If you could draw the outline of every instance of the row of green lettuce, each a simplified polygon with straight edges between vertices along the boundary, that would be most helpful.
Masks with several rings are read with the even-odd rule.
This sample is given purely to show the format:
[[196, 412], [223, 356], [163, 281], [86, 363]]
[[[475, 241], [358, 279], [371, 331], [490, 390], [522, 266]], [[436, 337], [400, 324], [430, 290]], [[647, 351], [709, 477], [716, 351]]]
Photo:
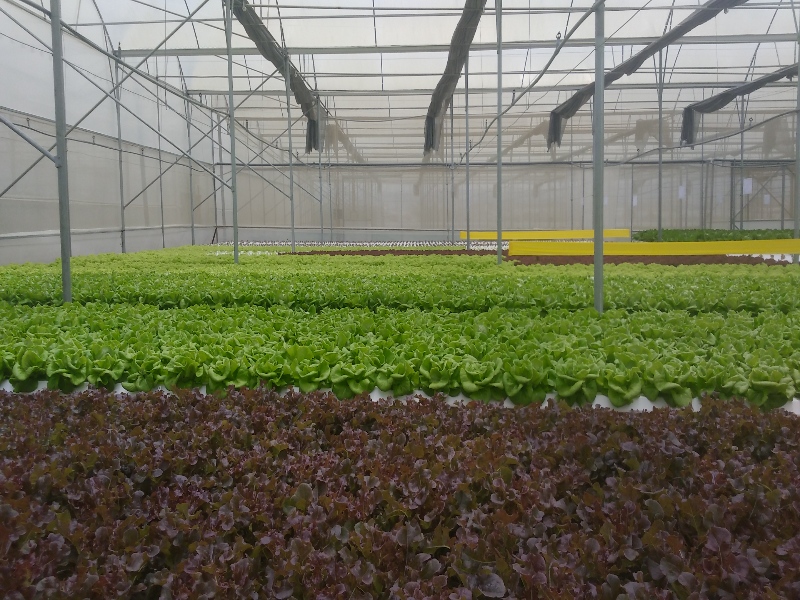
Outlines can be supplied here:
[[[662, 232], [661, 241], [668, 242], [726, 241], [749, 241], [756, 240], [789, 239], [794, 237], [793, 229], [759, 229], [755, 230], [723, 229], [664, 229]], [[650, 242], [659, 241], [657, 228], [635, 232], [632, 236], [633, 241]]]
[[[583, 265], [520, 267], [507, 263], [498, 267], [491, 256], [263, 256], [243, 257], [240, 265], [234, 266], [230, 255], [220, 256], [210, 248], [185, 248], [163, 252], [75, 258], [73, 268], [73, 295], [77, 303], [147, 304], [161, 308], [182, 308], [190, 306], [281, 306], [306, 310], [346, 308], [446, 309], [452, 311], [486, 311], [495, 307], [537, 309], [541, 311], [582, 309], [593, 306], [592, 269]], [[608, 265], [605, 272], [606, 307], [610, 309], [639, 310], [685, 310], [692, 313], [736, 311], [759, 312], [764, 306], [782, 313], [800, 309], [800, 269], [759, 266], [729, 266], [671, 267], [652, 265]], [[61, 301], [60, 267], [56, 264], [0, 267], [0, 300], [20, 305], [58, 305]]]
[[343, 309], [313, 313], [280, 307], [195, 307], [163, 310], [148, 306], [90, 304], [59, 307], [27, 307], [0, 303], [0, 380], [8, 379], [16, 391], [30, 391], [45, 379], [51, 388], [69, 391], [85, 383], [109, 388], [117, 384], [134, 393], [162, 386], [186, 388], [205, 385], [211, 390], [234, 386], [282, 388], [297, 385], [303, 392], [330, 388], [342, 399], [377, 389], [398, 396], [420, 389], [430, 394], [438, 392], [481, 400], [510, 399], [519, 405], [540, 401], [551, 391], [575, 405], [591, 402], [599, 392], [607, 396], [620, 407], [643, 395], [654, 401], [659, 396], [674, 406], [685, 406], [705, 391], [747, 397], [753, 404], [767, 408], [786, 404], [800, 384], [800, 313], [763, 312], [755, 315], [743, 312], [692, 315], [684, 311], [642, 312], [610, 311], [600, 318], [592, 311], [553, 311], [543, 316], [538, 311], [498, 309], [452, 313], [446, 311]]

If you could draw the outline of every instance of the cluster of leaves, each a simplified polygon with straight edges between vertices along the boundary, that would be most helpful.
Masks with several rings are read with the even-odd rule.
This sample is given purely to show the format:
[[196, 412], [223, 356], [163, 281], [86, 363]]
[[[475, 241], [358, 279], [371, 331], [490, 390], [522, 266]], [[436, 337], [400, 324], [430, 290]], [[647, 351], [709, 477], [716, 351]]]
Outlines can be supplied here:
[[[758, 240], [789, 239], [793, 238], [793, 230], [789, 229], [736, 230], [718, 229], [663, 229], [661, 241], [668, 242], [728, 241], [745, 241]], [[652, 229], [635, 232], [632, 236], [633, 241], [650, 242], [658, 241], [658, 230]]]
[[304, 392], [331, 388], [341, 399], [378, 389], [399, 397], [417, 390], [488, 400], [510, 399], [520, 406], [543, 400], [550, 391], [574, 405], [591, 403], [599, 392], [608, 396], [615, 405], [624, 406], [643, 395], [652, 400], [662, 398], [673, 406], [685, 406], [705, 392], [719, 392], [726, 396], [744, 396], [755, 405], [767, 408], [785, 405], [800, 386], [800, 313], [713, 313], [608, 311], [601, 317], [591, 310], [538, 312], [497, 308], [486, 312], [344, 309], [312, 313], [280, 307], [190, 308], [162, 310], [151, 306], [104, 305], [100, 304], [34, 307], [0, 304], [0, 381], [8, 378], [16, 391], [31, 391], [46, 379], [50, 388], [68, 392], [85, 383], [110, 388], [119, 383], [129, 391], [147, 391], [157, 387], [267, 387], [275, 390], [294, 385]]
[[[486, 311], [492, 308], [532, 308], [543, 311], [584, 309], [593, 306], [592, 270], [587, 266], [518, 268], [510, 264], [496, 265], [492, 257], [472, 256], [405, 256], [401, 257], [321, 256], [243, 256], [241, 265], [233, 267], [230, 256], [218, 256], [206, 248], [187, 248], [162, 252], [75, 258], [73, 272], [73, 293], [76, 303], [99, 302], [121, 304], [146, 304], [163, 308], [184, 308], [190, 306], [282, 306], [307, 310], [356, 307], [464, 311]], [[687, 310], [693, 312], [758, 311], [765, 307], [785, 312], [800, 309], [800, 270], [749, 266], [681, 267], [622, 265], [606, 268], [606, 307], [630, 310]], [[56, 305], [60, 303], [60, 269], [57, 264], [0, 267], [0, 300], [22, 305]]]
[[375, 404], [364, 396], [346, 403], [322, 394], [281, 396], [264, 390], [230, 391], [226, 397], [186, 392], [121, 397], [92, 390], [69, 396], [50, 391], [24, 397], [0, 392], [0, 586], [6, 598], [337, 598], [425, 598], [774, 599], [800, 596], [800, 418], [778, 412], [760, 413], [738, 403], [705, 399], [702, 412], [660, 410], [642, 414], [532, 407], [510, 410], [486, 404], [456, 409], [439, 400]]

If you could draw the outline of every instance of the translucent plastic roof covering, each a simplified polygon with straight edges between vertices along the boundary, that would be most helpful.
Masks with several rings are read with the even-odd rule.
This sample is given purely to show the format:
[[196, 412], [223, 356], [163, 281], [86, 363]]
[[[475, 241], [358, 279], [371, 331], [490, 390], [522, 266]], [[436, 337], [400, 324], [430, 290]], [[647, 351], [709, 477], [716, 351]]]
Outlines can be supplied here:
[[[420, 163], [423, 153], [425, 116], [432, 92], [444, 69], [450, 38], [461, 14], [464, 0], [344, 0], [334, 3], [318, 0], [252, 1], [272, 35], [287, 46], [292, 61], [369, 163]], [[98, 44], [122, 48], [124, 61], [136, 65], [193, 12], [188, 24], [181, 26], [142, 68], [218, 108], [226, 107], [228, 82], [222, 2], [195, 0], [62, 0], [64, 20]], [[665, 53], [664, 113], [669, 146], [679, 144], [680, 114], [686, 105], [798, 61], [795, 21], [791, 3], [781, 0], [753, 0], [699, 27]], [[546, 130], [539, 132], [550, 111], [580, 87], [594, 80], [594, 20], [590, 16], [565, 45], [535, 88], [504, 117], [504, 139], [510, 160], [586, 160], [591, 153], [590, 106], [585, 107], [568, 123], [563, 145], [553, 153], [546, 152]], [[505, 0], [503, 7], [503, 102], [506, 107], [541, 71], [556, 49], [557, 41], [591, 6], [590, 0]], [[268, 143], [286, 137], [285, 82], [235, 21], [233, 44], [237, 118]], [[632, 55], [700, 5], [696, 0], [607, 1], [605, 64], [610, 68]], [[496, 28], [494, 6], [490, 0], [476, 34], [469, 62], [470, 139], [477, 146], [472, 155], [473, 162], [494, 161], [496, 140], [493, 129], [480, 141], [496, 110]], [[638, 121], [657, 119], [655, 60], [606, 91], [607, 159], [630, 160], [638, 154], [633, 140]], [[782, 81], [753, 93], [745, 102], [744, 122], [752, 126], [795, 110], [795, 82]], [[706, 116], [699, 137], [720, 137], [740, 127], [740, 104], [736, 101], [720, 113]], [[458, 163], [466, 145], [464, 79], [462, 75], [454, 100], [454, 142]], [[306, 121], [294, 110], [295, 147], [302, 147]], [[704, 157], [728, 155], [728, 144], [721, 142], [704, 148]], [[700, 157], [701, 148], [679, 150], [681, 158]], [[347, 162], [347, 154], [340, 151], [338, 161]], [[444, 132], [449, 137], [449, 117]]]

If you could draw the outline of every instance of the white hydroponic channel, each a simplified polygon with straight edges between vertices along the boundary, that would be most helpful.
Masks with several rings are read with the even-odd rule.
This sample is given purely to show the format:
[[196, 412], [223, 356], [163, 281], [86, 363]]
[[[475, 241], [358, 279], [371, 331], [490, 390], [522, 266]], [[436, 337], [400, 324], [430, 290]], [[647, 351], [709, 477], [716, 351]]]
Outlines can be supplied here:
[[[606, 395], [598, 395], [590, 406], [597, 408], [606, 408], [621, 412], [649, 412], [655, 409], [669, 408], [668, 404], [660, 398], [653, 402], [645, 397], [641, 396], [625, 407], [615, 407]], [[395, 397], [376, 388], [369, 394], [374, 403], [386, 400], [393, 400], [403, 402], [413, 401], [417, 397], [432, 398], [420, 389], [409, 395]], [[800, 416], [800, 398], [795, 398], [778, 409]], [[452, 406], [469, 404], [472, 400], [464, 395], [460, 394], [456, 396], [448, 396], [445, 401]], [[13, 393], [13, 388], [7, 379], [0, 384], [0, 391]], [[516, 404], [507, 398], [502, 402], [493, 403], [509, 408], [516, 408]], [[692, 400], [691, 407], [695, 412], [699, 411], [702, 405], [701, 401], [696, 398]], [[123, 388], [121, 384], [117, 384], [114, 389], [114, 393], [129, 395], [128, 391]], [[34, 393], [47, 390], [47, 381], [40, 381]], [[549, 402], [556, 399], [556, 394], [552, 393], [547, 396], [541, 407], [546, 407]], [[72, 393], [80, 393], [89, 389], [88, 383], [84, 383]], [[285, 395], [292, 391], [300, 392], [297, 388], [290, 387], [280, 390], [281, 395]], [[171, 393], [165, 386], [159, 386], [152, 391]], [[201, 386], [198, 390], [203, 394], [207, 394], [206, 386]], [[318, 390], [324, 393], [331, 392], [330, 388]]]

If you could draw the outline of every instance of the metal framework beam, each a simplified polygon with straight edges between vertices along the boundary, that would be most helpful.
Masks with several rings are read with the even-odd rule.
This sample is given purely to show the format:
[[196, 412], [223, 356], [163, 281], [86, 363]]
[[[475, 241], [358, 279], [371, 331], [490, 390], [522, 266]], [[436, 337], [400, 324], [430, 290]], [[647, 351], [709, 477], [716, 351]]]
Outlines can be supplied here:
[[17, 127], [14, 123], [9, 120], [2, 115], [0, 115], [0, 123], [5, 124], [8, 128], [50, 160], [55, 164], [58, 164], [58, 158], [43, 147], [21, 129]]
[[[342, 55], [375, 54], [440, 53], [448, 53], [450, 45], [438, 44], [430, 45], [399, 45], [336, 47], [298, 47], [286, 48], [289, 55]], [[759, 33], [738, 35], [704, 35], [684, 36], [677, 45], [715, 45], [738, 44], [780, 43], [796, 43], [796, 36], [792, 34], [783, 34]], [[156, 56], [225, 56], [228, 51], [224, 48], [163, 48], [154, 52], [150, 49], [129, 49], [122, 52], [122, 57], [133, 57]], [[532, 41], [507, 41], [503, 43], [503, 50], [555, 49], [559, 40], [534, 40]], [[606, 40], [606, 47], [631, 46], [646, 46], [658, 40], [662, 36], [641, 36], [637, 37], [613, 37]], [[594, 38], [571, 39], [566, 46], [574, 48], [579, 47], [594, 48]], [[232, 48], [234, 56], [256, 56], [261, 55], [257, 48]], [[496, 44], [491, 43], [472, 44], [472, 52], [496, 52]]]
[[[430, 89], [417, 89], [379, 90], [326, 90], [325, 95], [331, 97], [368, 97], [379, 96], [383, 97], [414, 96], [430, 96]], [[672, 82], [665, 82], [664, 90], [711, 89], [727, 89], [740, 84], [742, 82], [726, 82], [699, 81], [682, 83]], [[656, 83], [617, 83], [609, 85], [606, 89], [610, 91], [621, 90], [643, 90], [652, 91], [658, 88]], [[571, 92], [582, 88], [584, 84], [561, 84], [549, 86], [538, 86], [534, 89], [538, 92]], [[282, 90], [262, 90], [255, 92], [248, 90], [235, 90], [233, 95], [240, 96], [246, 95], [257, 96], [277, 96], [283, 94]], [[193, 95], [201, 94], [205, 96], [227, 95], [227, 90], [217, 89], [193, 89], [188, 92]], [[496, 94], [496, 88], [472, 88], [469, 93], [476, 94]], [[778, 88], [796, 88], [792, 82], [774, 82], [765, 87]], [[519, 91], [519, 87], [504, 87], [503, 92], [508, 94]], [[464, 88], [459, 88], [454, 91], [454, 95], [460, 95], [464, 93]], [[262, 109], [265, 107], [256, 107]]]

